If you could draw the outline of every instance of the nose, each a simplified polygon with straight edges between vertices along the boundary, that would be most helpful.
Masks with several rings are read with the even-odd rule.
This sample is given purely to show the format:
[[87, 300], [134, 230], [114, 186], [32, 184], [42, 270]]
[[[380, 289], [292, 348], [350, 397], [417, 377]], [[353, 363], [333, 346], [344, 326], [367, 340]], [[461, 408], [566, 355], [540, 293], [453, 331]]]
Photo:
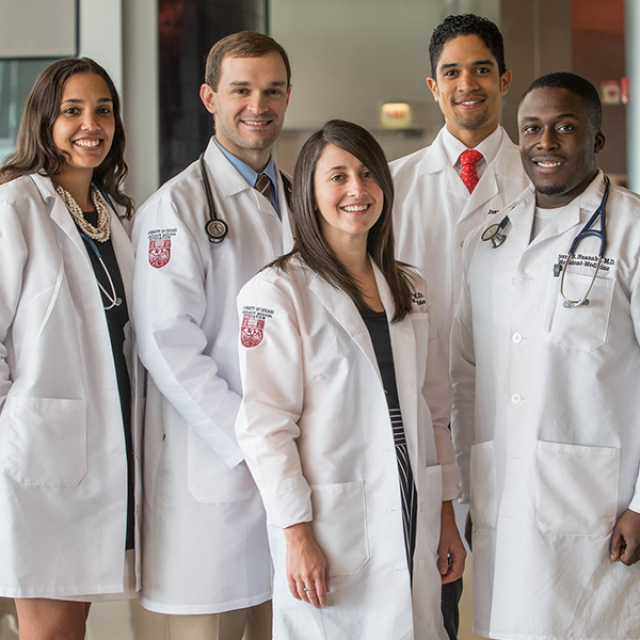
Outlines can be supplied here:
[[82, 124], [82, 128], [90, 131], [99, 128], [98, 121], [95, 113], [91, 110], [87, 110], [83, 113]]
[[256, 92], [252, 93], [250, 97], [248, 107], [251, 112], [258, 114], [262, 113], [267, 110], [266, 102], [266, 98], [262, 92]]
[[552, 149], [557, 147], [558, 145], [554, 129], [551, 127], [544, 127], [541, 131], [537, 143], [537, 147], [544, 149]]
[[360, 197], [367, 194], [367, 188], [365, 183], [360, 176], [353, 176], [349, 183], [349, 194], [356, 197]]
[[476, 75], [474, 74], [473, 70], [463, 70], [459, 77], [459, 81], [458, 88], [461, 93], [467, 93], [475, 90], [479, 87]]

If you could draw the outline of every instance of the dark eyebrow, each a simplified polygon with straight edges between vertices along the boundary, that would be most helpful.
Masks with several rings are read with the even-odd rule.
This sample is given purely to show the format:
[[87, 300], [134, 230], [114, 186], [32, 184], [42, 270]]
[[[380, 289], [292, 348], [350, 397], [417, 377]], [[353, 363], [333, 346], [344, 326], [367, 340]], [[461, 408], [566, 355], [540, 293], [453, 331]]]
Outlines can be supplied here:
[[[251, 84], [247, 81], [233, 81], [229, 83], [232, 86], [241, 87], [248, 86]], [[274, 81], [268, 86], [273, 87], [287, 86], [286, 85], [286, 81]]]
[[346, 166], [335, 166], [330, 168], [324, 173], [329, 173], [333, 171], [340, 170], [346, 170]]
[[[82, 104], [84, 101], [80, 99], [76, 98], [72, 98], [61, 101], [61, 104], [69, 103], [78, 104]], [[114, 101], [110, 98], [101, 98], [97, 100], [100, 103], [104, 103], [108, 102], [112, 103]]]
[[[495, 63], [490, 59], [485, 60], [480, 60], [473, 62], [471, 66], [495, 66]], [[443, 70], [451, 68], [460, 66], [460, 63], [450, 63], [440, 65], [440, 70]]]

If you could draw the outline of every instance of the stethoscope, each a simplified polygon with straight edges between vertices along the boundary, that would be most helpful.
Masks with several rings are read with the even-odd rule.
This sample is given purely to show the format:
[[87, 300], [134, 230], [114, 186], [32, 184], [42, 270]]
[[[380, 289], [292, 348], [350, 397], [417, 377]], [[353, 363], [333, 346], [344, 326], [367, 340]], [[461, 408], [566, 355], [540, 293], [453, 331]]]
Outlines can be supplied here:
[[[101, 265], [107, 277], [111, 291], [109, 293], [96, 277], [96, 281], [100, 289], [110, 304], [104, 307], [105, 311], [121, 305], [123, 301], [117, 294], [113, 281], [94, 240], [80, 230], [80, 235], [84, 242], [89, 246]], [[113, 211], [116, 210], [109, 196], [100, 183], [94, 181], [95, 186], [97, 187]]]
[[109, 302], [109, 306], [104, 306], [104, 311], [120, 306], [123, 302], [121, 298], [117, 296], [116, 290], [113, 281], [94, 240], [81, 231], [80, 234], [81, 237], [91, 249], [101, 265], [107, 277], [111, 290], [110, 294], [96, 277], [96, 281], [101, 291]]
[[[562, 271], [560, 286], [560, 293], [566, 308], [573, 308], [581, 306], [587, 306], [589, 302], [588, 297], [595, 283], [607, 246], [606, 221], [606, 207], [610, 190], [610, 179], [604, 175], [605, 187], [603, 197], [600, 204], [589, 220], [575, 238], [571, 244], [565, 264], [569, 264], [574, 257], [580, 242], [589, 237], [595, 237], [600, 239], [600, 249], [593, 277], [585, 295], [580, 300], [571, 300], [564, 295], [564, 281], [567, 269], [563, 269], [563, 264], [559, 261], [554, 266], [554, 274], [557, 278]], [[508, 213], [501, 221], [488, 227], [481, 235], [482, 241], [491, 241], [493, 249], [499, 247], [506, 239], [505, 229], [510, 222]], [[592, 228], [599, 218], [601, 226], [599, 230]]]
[[[211, 188], [206, 169], [204, 157], [204, 152], [199, 157], [199, 167], [206, 195], [209, 213], [209, 219], [205, 225], [205, 231], [210, 242], [216, 244], [222, 242], [228, 234], [229, 228], [227, 223], [217, 216], [216, 210], [214, 205]], [[281, 175], [288, 207], [291, 208], [291, 184], [287, 177], [281, 171]]]

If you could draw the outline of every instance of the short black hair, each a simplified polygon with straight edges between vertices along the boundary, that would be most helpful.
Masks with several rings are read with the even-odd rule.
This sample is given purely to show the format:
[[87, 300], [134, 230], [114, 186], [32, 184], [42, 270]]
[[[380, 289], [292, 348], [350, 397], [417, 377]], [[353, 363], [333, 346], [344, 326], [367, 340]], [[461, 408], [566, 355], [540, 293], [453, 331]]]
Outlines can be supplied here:
[[445, 44], [451, 40], [459, 36], [475, 35], [480, 38], [496, 60], [501, 77], [506, 70], [504, 55], [504, 45], [502, 36], [497, 26], [489, 19], [472, 14], [454, 15], [449, 15], [433, 32], [429, 47], [432, 78], [437, 79], [436, 72], [438, 62]]
[[592, 83], [580, 76], [569, 72], [556, 72], [542, 76], [536, 80], [529, 86], [520, 99], [518, 107], [519, 108], [526, 96], [535, 89], [547, 87], [565, 89], [582, 98], [588, 110], [590, 121], [594, 131], [598, 131], [602, 125], [602, 104], [597, 90]]

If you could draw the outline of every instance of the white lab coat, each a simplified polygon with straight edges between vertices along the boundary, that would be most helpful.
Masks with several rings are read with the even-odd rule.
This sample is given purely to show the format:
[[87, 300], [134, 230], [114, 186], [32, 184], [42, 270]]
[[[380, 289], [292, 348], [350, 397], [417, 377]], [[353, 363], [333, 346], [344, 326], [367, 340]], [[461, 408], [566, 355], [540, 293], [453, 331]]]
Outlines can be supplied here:
[[[270, 202], [245, 181], [212, 140], [205, 153], [217, 215], [228, 223], [229, 234], [221, 244], [210, 244], [204, 226], [210, 215], [197, 161], [161, 188], [139, 209], [134, 227], [134, 245], [137, 251], [134, 287], [137, 298], [134, 309], [138, 329], [141, 359], [150, 374], [145, 443], [145, 478], [143, 586], [141, 602], [149, 610], [178, 614], [207, 614], [253, 606], [271, 598], [271, 568], [262, 502], [236, 442], [234, 427], [241, 391], [237, 347], [238, 322], [235, 301], [240, 288], [261, 268], [281, 254], [290, 237], [287, 202], [279, 175], [279, 199], [284, 225], [280, 221]], [[149, 248], [156, 229], [171, 243], [167, 265], [157, 268], [150, 265]]]
[[[599, 272], [587, 306], [565, 309], [553, 268], [599, 205], [605, 185], [600, 173], [591, 185], [554, 218], [529, 244], [536, 203], [532, 187], [508, 213], [513, 226], [507, 228], [507, 240], [497, 249], [479, 239], [483, 228], [476, 229], [465, 243], [463, 292], [452, 333], [452, 378], [454, 385], [453, 431], [464, 497], [470, 498], [474, 532], [474, 633], [494, 638], [579, 638], [583, 640], [640, 638], [640, 563], [630, 567], [609, 561], [609, 540], [615, 521], [628, 508], [640, 512], [638, 473], [640, 462], [640, 395], [636, 387], [640, 378], [640, 272], [638, 261], [640, 242], [640, 197], [613, 185], [607, 209], [607, 262]], [[592, 237], [580, 243], [577, 262], [568, 267], [564, 293], [571, 299], [580, 299], [586, 292], [594, 272], [592, 257], [598, 254], [600, 243]]]
[[444, 127], [430, 146], [389, 164], [395, 184], [394, 225], [397, 258], [418, 268], [428, 283], [435, 299], [435, 320], [448, 357], [450, 329], [459, 297], [462, 274], [462, 244], [469, 232], [485, 221], [490, 224], [498, 210], [512, 203], [530, 183], [523, 169], [518, 147], [512, 143], [506, 132], [501, 128], [502, 139], [495, 159], [487, 167], [471, 195], [448, 159], [443, 142]]
[[[419, 502], [417, 541], [414, 559], [413, 600], [405, 551], [398, 470], [389, 413], [374, 350], [365, 324], [350, 298], [296, 261], [285, 273], [274, 268], [261, 273], [242, 289], [237, 301], [246, 341], [260, 342], [256, 347], [239, 347], [244, 394], [236, 427], [241, 447], [262, 494], [268, 514], [270, 542], [275, 569], [274, 599], [274, 638], [316, 640], [383, 638], [387, 640], [446, 639], [440, 612], [441, 579], [436, 567], [442, 500], [459, 496], [448, 423], [451, 399], [446, 363], [435, 328], [430, 324], [431, 299], [423, 281], [418, 277], [412, 315], [389, 327], [400, 403]], [[286, 583], [284, 527], [310, 520], [318, 543], [328, 561], [331, 590], [326, 608], [318, 610], [293, 598]], [[376, 267], [376, 281], [389, 319], [394, 313], [391, 292]], [[265, 323], [257, 336], [254, 322]]]
[[[0, 452], [2, 471], [0, 483], [0, 595], [8, 597], [56, 597], [123, 592], [127, 506], [127, 467], [124, 429], [110, 339], [103, 304], [89, 256], [75, 224], [49, 178], [31, 174], [0, 185]], [[111, 211], [111, 238], [130, 306], [133, 253], [127, 234], [115, 214]], [[136, 463], [138, 459], [140, 401], [143, 376], [137, 362], [130, 323], [127, 338], [133, 410], [132, 425]], [[140, 479], [136, 481], [136, 514], [140, 495]], [[136, 550], [140, 545], [136, 530]]]

